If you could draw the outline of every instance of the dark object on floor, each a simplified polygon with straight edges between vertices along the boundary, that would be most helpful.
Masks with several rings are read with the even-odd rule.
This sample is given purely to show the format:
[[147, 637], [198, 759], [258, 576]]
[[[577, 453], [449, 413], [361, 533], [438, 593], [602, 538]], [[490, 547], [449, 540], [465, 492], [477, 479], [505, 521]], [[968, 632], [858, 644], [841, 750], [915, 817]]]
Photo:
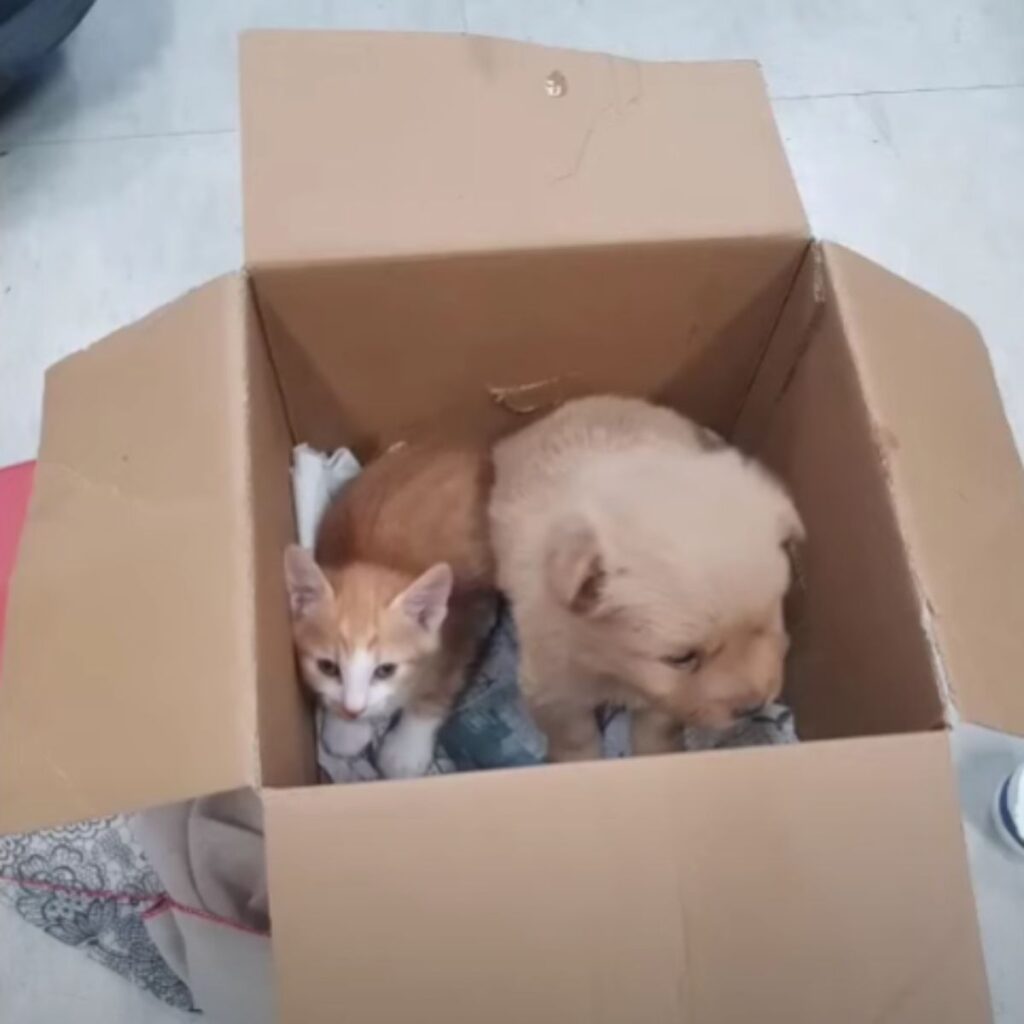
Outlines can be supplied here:
[[58, 46], [74, 30], [96, 0], [0, 0], [0, 96], [15, 84], [32, 73], [44, 57]]

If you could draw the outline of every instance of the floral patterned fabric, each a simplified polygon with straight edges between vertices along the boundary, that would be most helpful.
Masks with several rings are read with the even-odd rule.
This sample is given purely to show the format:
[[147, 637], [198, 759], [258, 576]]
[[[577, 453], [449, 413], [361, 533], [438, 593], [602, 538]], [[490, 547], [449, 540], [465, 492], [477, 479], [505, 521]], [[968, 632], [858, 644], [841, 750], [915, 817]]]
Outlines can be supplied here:
[[163, 888], [131, 834], [124, 818], [120, 816], [27, 834], [0, 837], [0, 900], [14, 909], [24, 919], [60, 941], [77, 948], [166, 1003], [186, 1011], [196, 1010], [189, 989], [164, 961], [146, 931], [142, 915], [162, 898]]

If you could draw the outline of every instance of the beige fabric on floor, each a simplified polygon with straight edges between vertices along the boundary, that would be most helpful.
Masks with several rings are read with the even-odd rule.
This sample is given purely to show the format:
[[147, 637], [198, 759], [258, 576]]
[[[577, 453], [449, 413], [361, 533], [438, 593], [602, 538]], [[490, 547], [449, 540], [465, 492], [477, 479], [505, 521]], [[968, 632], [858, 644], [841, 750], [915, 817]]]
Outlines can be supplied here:
[[261, 805], [254, 792], [245, 789], [142, 812], [133, 818], [132, 827], [171, 899], [166, 906], [147, 916], [146, 927], [164, 958], [190, 988], [196, 1003], [216, 1024], [260, 1024], [274, 1020], [267, 897]]

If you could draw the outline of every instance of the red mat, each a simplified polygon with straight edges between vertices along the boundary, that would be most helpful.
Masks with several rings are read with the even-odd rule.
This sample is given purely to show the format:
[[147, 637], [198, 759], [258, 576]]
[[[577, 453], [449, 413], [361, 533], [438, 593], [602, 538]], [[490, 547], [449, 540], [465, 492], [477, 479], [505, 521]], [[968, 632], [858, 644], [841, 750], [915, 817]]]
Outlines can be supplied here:
[[35, 462], [30, 462], [0, 469], [0, 665], [2, 665], [4, 627], [9, 579], [13, 571], [18, 545], [31, 491]]

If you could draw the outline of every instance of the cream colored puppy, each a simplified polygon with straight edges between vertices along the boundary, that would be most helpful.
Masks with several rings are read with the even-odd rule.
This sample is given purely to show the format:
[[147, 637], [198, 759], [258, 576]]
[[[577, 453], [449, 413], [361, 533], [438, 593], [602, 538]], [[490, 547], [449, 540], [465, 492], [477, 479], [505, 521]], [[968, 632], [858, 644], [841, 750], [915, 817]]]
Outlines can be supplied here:
[[803, 528], [791, 500], [768, 473], [709, 432], [671, 411], [633, 398], [597, 397], [573, 401], [495, 446], [496, 479], [489, 509], [499, 585], [510, 599], [521, 645], [520, 682], [527, 705], [549, 740], [549, 760], [577, 760], [601, 756], [596, 711], [602, 704], [622, 704], [632, 709], [634, 753], [653, 753], [673, 750], [682, 724], [724, 728], [779, 696], [788, 641], [781, 607], [791, 577], [787, 546], [802, 538]]

